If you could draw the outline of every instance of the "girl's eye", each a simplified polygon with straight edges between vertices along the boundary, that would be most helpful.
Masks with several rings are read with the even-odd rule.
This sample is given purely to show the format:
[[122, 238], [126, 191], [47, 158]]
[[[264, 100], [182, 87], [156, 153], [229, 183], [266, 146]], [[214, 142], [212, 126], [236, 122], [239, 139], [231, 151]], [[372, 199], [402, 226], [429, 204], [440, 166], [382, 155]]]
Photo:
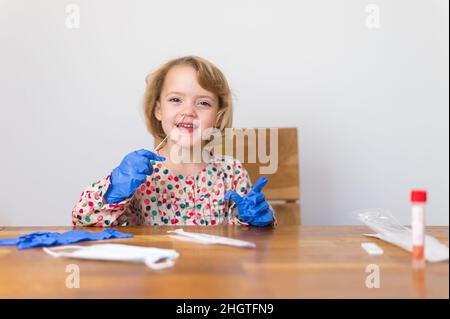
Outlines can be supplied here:
[[174, 102], [179, 103], [181, 100], [179, 98], [173, 97], [175, 98], [170, 98], [169, 100], [170, 102]]
[[209, 102], [205, 101], [202, 101], [199, 103], [203, 106], [211, 106]]

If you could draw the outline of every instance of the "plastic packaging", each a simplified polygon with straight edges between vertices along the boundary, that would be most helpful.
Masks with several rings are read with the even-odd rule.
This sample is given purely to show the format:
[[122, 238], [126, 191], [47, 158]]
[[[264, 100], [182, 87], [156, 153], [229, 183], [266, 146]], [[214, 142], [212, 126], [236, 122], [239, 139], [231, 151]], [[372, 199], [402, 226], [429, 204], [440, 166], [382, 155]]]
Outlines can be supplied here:
[[[358, 210], [356, 213], [361, 221], [375, 232], [377, 234], [364, 234], [365, 236], [377, 238], [383, 240], [400, 247], [412, 253], [412, 234], [411, 229], [400, 224], [391, 214], [388, 210], [377, 209]], [[444, 261], [449, 259], [449, 247], [441, 243], [434, 237], [426, 235], [425, 238], [425, 257], [427, 261], [434, 262]]]

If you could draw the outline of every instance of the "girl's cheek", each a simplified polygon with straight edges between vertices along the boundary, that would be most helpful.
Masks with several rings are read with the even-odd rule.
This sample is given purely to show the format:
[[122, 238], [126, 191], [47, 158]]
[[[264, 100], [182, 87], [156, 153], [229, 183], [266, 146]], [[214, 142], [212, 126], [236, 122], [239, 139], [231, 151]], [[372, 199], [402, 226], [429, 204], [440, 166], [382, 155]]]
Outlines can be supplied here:
[[173, 126], [173, 122], [171, 117], [164, 117], [163, 115], [162, 120], [162, 126], [165, 133], [167, 134], [172, 130]]
[[165, 124], [169, 126], [171, 126], [174, 121], [174, 120], [176, 116], [176, 112], [170, 109], [170, 106], [166, 108], [165, 112], [163, 112], [162, 117], [163, 124]]
[[205, 128], [209, 128], [214, 126], [215, 120], [215, 114], [208, 114], [202, 118], [202, 127]]

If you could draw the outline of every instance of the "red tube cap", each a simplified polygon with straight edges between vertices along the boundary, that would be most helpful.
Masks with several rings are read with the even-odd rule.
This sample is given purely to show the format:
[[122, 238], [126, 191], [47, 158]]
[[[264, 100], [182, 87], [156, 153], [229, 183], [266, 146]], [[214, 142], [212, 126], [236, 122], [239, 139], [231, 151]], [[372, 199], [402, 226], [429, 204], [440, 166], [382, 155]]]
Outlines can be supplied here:
[[427, 192], [424, 190], [415, 190], [411, 191], [411, 202], [416, 202], [425, 203], [427, 200]]

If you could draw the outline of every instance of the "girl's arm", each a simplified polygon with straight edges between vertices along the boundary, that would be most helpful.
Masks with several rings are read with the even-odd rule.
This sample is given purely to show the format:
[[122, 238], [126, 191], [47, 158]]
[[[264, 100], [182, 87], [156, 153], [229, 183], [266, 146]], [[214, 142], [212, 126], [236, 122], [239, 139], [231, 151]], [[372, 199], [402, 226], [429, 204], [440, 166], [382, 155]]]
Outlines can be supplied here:
[[125, 223], [136, 222], [132, 215], [137, 216], [138, 210], [136, 212], [134, 195], [117, 203], [111, 204], [107, 203], [104, 196], [110, 186], [110, 174], [108, 176], [97, 181], [84, 189], [78, 202], [72, 209], [72, 224], [75, 226], [96, 226], [100, 227], [119, 226], [123, 225]]
[[72, 221], [73, 225], [84, 226], [120, 226], [125, 223], [129, 225], [135, 225], [142, 222], [142, 218], [138, 202], [134, 197], [136, 190], [153, 172], [153, 167], [149, 161], [154, 160], [161, 161], [166, 159], [148, 150], [141, 149], [127, 154], [121, 162], [119, 166], [114, 169], [110, 175], [94, 183], [85, 189], [82, 193], [79, 201], [72, 210]]

